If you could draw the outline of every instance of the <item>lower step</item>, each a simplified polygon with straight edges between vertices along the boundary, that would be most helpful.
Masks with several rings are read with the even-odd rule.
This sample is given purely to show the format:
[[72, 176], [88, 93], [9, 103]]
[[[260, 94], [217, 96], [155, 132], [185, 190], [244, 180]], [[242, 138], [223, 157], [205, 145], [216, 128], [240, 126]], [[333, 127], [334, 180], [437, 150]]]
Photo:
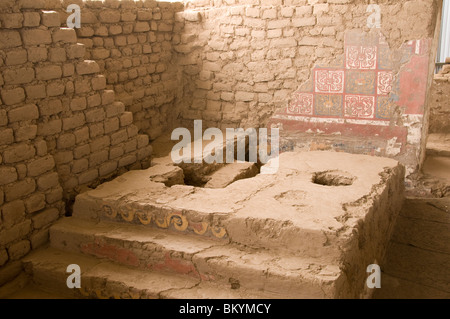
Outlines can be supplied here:
[[217, 240], [147, 228], [142, 226], [107, 222], [96, 223], [75, 218], [67, 218], [55, 224], [50, 231], [51, 247], [74, 253], [81, 253], [145, 271], [162, 271], [185, 276], [201, 281], [220, 284], [230, 289], [240, 288], [261, 291], [273, 295], [282, 295], [286, 298], [332, 298], [336, 296], [343, 280], [338, 266], [330, 264], [324, 260], [298, 257], [269, 251], [262, 249], [251, 249]]
[[[232, 289], [209, 282], [202, 282], [187, 276], [182, 276], [160, 272], [153, 272], [130, 268], [103, 260], [74, 253], [69, 253], [53, 248], [45, 248], [32, 253], [24, 259], [25, 270], [31, 278], [32, 285], [41, 291], [46, 292], [57, 298], [66, 298], [81, 299], [85, 298], [106, 299], [274, 299], [278, 296], [242, 289]], [[81, 288], [68, 288], [67, 279], [72, 274], [67, 272], [67, 266], [75, 263], [81, 268]]]

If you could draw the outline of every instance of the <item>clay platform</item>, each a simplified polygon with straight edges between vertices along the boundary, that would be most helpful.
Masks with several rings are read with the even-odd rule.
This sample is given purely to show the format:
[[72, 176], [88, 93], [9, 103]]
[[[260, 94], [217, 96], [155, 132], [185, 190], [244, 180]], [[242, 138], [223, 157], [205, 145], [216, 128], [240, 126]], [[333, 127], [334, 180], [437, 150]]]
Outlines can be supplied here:
[[[366, 269], [368, 265], [381, 262], [403, 199], [404, 168], [394, 160], [367, 156], [328, 152], [281, 153], [279, 171], [273, 175], [261, 175], [239, 180], [223, 188], [212, 189], [183, 185], [183, 169], [168, 163], [155, 165], [146, 170], [133, 171], [78, 196], [75, 203], [73, 217], [64, 219], [50, 229], [51, 248], [31, 255], [26, 260], [27, 269], [37, 283], [44, 283], [53, 272], [57, 272], [61, 282], [58, 291], [68, 292], [65, 286], [65, 267], [71, 263], [78, 263], [84, 269], [85, 287], [76, 297], [177, 298], [346, 298], [368, 298], [372, 292], [365, 289]], [[169, 277], [157, 277], [159, 272]]]

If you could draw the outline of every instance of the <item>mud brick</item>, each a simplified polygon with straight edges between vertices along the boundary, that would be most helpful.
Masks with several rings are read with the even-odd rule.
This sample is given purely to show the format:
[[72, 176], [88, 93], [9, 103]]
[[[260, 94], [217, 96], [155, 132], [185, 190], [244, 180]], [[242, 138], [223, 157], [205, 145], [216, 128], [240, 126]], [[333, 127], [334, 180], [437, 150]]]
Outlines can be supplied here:
[[87, 170], [88, 170], [89, 166], [89, 161], [86, 159], [79, 159], [81, 160], [76, 160], [73, 162], [72, 171], [74, 174], [78, 174]]
[[116, 117], [112, 118], [109, 118], [105, 120], [104, 125], [104, 129], [106, 134], [108, 134], [110, 133], [118, 130], [120, 125], [119, 123], [119, 119]]
[[98, 171], [97, 169], [93, 169], [79, 175], [78, 180], [80, 185], [86, 184], [93, 181], [98, 178]]
[[24, 19], [23, 24], [24, 27], [36, 27], [40, 25], [40, 22], [41, 18], [39, 13], [37, 12], [24, 12], [23, 15]]
[[96, 61], [90, 60], [85, 60], [85, 61], [78, 63], [76, 67], [76, 70], [79, 75], [94, 74], [99, 72], [100, 70], [99, 66]]
[[6, 60], [5, 61], [8, 66], [25, 64], [27, 61], [28, 53], [27, 55], [27, 50], [22, 49], [18, 49], [20, 50], [9, 51], [6, 56]]
[[76, 32], [74, 29], [68, 28], [60, 28], [55, 31], [54, 31], [52, 35], [53, 39], [53, 42], [58, 43], [56, 42], [72, 43], [76, 43], [77, 41], [77, 37]]
[[83, 58], [85, 56], [86, 48], [85, 50], [85, 45], [80, 43], [76, 43], [69, 46], [66, 48], [68, 58], [71, 59]]
[[37, 193], [32, 195], [26, 199], [24, 201], [27, 212], [30, 214], [37, 212], [45, 208], [46, 204], [45, 199], [45, 195], [42, 193]]
[[28, 171], [28, 176], [35, 177], [47, 172], [51, 170], [55, 167], [55, 162], [52, 156], [48, 154], [48, 156], [37, 159], [31, 162], [27, 165]]
[[128, 138], [127, 130], [123, 129], [117, 132], [112, 134], [111, 137], [111, 145], [116, 145], [127, 140]]
[[120, 159], [118, 163], [118, 166], [121, 167], [130, 165], [136, 162], [136, 155], [132, 154], [130, 154]]
[[25, 205], [23, 201], [21, 200], [16, 200], [5, 204], [2, 209], [3, 223], [6, 228], [10, 228], [17, 224], [21, 223], [25, 218]]
[[61, 132], [62, 123], [60, 119], [55, 119], [57, 120], [51, 120], [45, 123], [39, 123], [38, 126], [38, 135], [47, 136], [49, 135], [53, 135]]
[[75, 145], [76, 141], [75, 135], [71, 133], [67, 133], [59, 136], [59, 137], [57, 140], [57, 148], [60, 149], [72, 148]]
[[18, 177], [18, 175], [16, 169], [17, 168], [11, 167], [4, 166], [0, 167], [0, 185], [4, 185], [17, 181]]
[[109, 174], [113, 172], [117, 169], [118, 165], [119, 164], [115, 161], [109, 161], [99, 166], [99, 172], [100, 176], [104, 176]]
[[20, 103], [24, 101], [25, 99], [25, 92], [23, 88], [19, 87], [18, 88], [10, 89], [5, 89], [1, 90], [1, 97], [4, 104], [8, 105], [12, 105]]
[[120, 21], [121, 17], [120, 11], [116, 10], [102, 10], [100, 13], [99, 18], [100, 22], [107, 23], [117, 23]]
[[86, 98], [84, 97], [78, 97], [80, 98], [75, 98], [71, 100], [70, 105], [71, 110], [76, 111], [80, 111], [86, 109], [87, 105]]
[[91, 167], [95, 167], [102, 163], [106, 162], [108, 160], [109, 154], [108, 150], [103, 150], [91, 154], [89, 158], [89, 166]]
[[82, 126], [86, 123], [85, 114], [80, 112], [72, 116], [73, 117], [63, 119], [63, 128], [65, 131], [80, 127], [81, 126]]
[[1, 129], [0, 132], [0, 146], [14, 143], [14, 134], [12, 129], [8, 128], [6, 129]]
[[39, 117], [39, 111], [37, 106], [33, 104], [29, 104], [21, 107], [15, 108], [11, 110], [8, 112], [8, 116], [9, 120], [11, 123], [19, 121], [25, 121], [29, 120], [38, 119]]
[[122, 127], [127, 126], [133, 123], [133, 113], [131, 112], [124, 112], [120, 117], [120, 126]]
[[93, 90], [104, 90], [106, 87], [106, 77], [102, 75], [98, 76], [93, 79], [92, 80], [92, 86]]
[[34, 157], [36, 152], [35, 148], [33, 146], [26, 144], [19, 144], [10, 147], [4, 151], [3, 156], [3, 161], [8, 164], [9, 163], [15, 163], [30, 159]]
[[16, 142], [28, 141], [34, 139], [37, 135], [37, 125], [26, 125], [18, 128], [15, 132], [15, 138]]
[[37, 181], [38, 188], [43, 191], [59, 186], [59, 178], [58, 173], [54, 172], [43, 175], [41, 176], [40, 176]]
[[0, 49], [6, 49], [11, 48], [18, 47], [22, 45], [22, 42], [20, 34], [18, 31], [6, 30], [0, 30]]
[[30, 241], [28, 240], [23, 240], [19, 242], [14, 244], [13, 244], [7, 248], [8, 252], [9, 258], [12, 261], [18, 260], [27, 254], [31, 249]]
[[48, 55], [48, 51], [46, 48], [38, 47], [32, 47], [27, 49], [28, 55], [28, 60], [31, 62], [42, 62], [47, 60]]
[[28, 179], [16, 182], [12, 184], [8, 184], [8, 185], [4, 187], [5, 197], [6, 201], [10, 202], [24, 197], [28, 195], [33, 193], [35, 191], [36, 187], [34, 179]]
[[105, 90], [102, 94], [102, 105], [107, 105], [113, 103], [115, 98], [115, 92], [112, 90]]
[[46, 192], [46, 201], [48, 204], [52, 204], [62, 200], [63, 196], [63, 189], [59, 186], [57, 186], [57, 187], [51, 190]]
[[42, 18], [41, 19], [43, 25], [49, 27], [59, 27], [61, 23], [60, 22], [60, 17], [58, 12], [54, 11], [42, 11], [41, 14]]
[[87, 104], [89, 108], [94, 107], [101, 105], [101, 95], [99, 94], [95, 94], [90, 96], [87, 98]]
[[38, 85], [30, 85], [25, 87], [25, 90], [27, 98], [32, 99], [42, 99], [46, 97], [46, 90], [45, 85], [41, 84], [36, 84]]
[[49, 208], [44, 211], [37, 214], [32, 218], [34, 228], [36, 229], [40, 229], [50, 224], [59, 218], [59, 213], [58, 209], [54, 208]]
[[105, 118], [105, 111], [102, 109], [96, 109], [86, 112], [86, 122], [89, 123], [100, 122], [104, 120]]
[[21, 31], [22, 37], [23, 42], [25, 46], [36, 46], [46, 44], [51, 44], [52, 42], [51, 32], [49, 30], [33, 29], [26, 29], [28, 30], [23, 30]]
[[24, 237], [30, 232], [31, 228], [31, 220], [26, 220], [21, 223], [7, 230], [1, 232], [0, 235], [0, 246], [3, 246], [8, 244], [16, 240]]
[[62, 77], [62, 70], [60, 66], [56, 65], [48, 65], [50, 66], [38, 67], [36, 69], [36, 78], [39, 80], [48, 81], [46, 80], [58, 79]]
[[63, 111], [63, 108], [61, 100], [57, 99], [51, 99], [53, 100], [44, 101], [39, 105], [39, 109], [41, 116], [47, 116], [57, 114]]

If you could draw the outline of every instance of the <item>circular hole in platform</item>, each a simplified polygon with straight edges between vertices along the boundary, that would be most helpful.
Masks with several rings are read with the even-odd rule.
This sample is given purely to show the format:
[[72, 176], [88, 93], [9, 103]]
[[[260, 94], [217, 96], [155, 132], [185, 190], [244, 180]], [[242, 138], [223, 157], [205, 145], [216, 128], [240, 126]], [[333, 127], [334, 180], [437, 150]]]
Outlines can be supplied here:
[[326, 186], [351, 186], [357, 178], [347, 172], [336, 170], [332, 171], [329, 171], [314, 173], [312, 180], [314, 184]]

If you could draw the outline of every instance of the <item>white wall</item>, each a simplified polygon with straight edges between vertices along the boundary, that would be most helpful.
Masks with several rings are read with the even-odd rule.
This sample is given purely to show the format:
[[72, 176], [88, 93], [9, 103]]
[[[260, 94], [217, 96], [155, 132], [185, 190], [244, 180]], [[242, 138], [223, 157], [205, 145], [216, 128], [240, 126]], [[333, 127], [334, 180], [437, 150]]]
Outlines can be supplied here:
[[446, 57], [450, 57], [450, 0], [444, 0], [443, 11], [443, 15], [441, 30], [441, 38], [440, 45], [437, 57], [437, 62], [445, 62]]

